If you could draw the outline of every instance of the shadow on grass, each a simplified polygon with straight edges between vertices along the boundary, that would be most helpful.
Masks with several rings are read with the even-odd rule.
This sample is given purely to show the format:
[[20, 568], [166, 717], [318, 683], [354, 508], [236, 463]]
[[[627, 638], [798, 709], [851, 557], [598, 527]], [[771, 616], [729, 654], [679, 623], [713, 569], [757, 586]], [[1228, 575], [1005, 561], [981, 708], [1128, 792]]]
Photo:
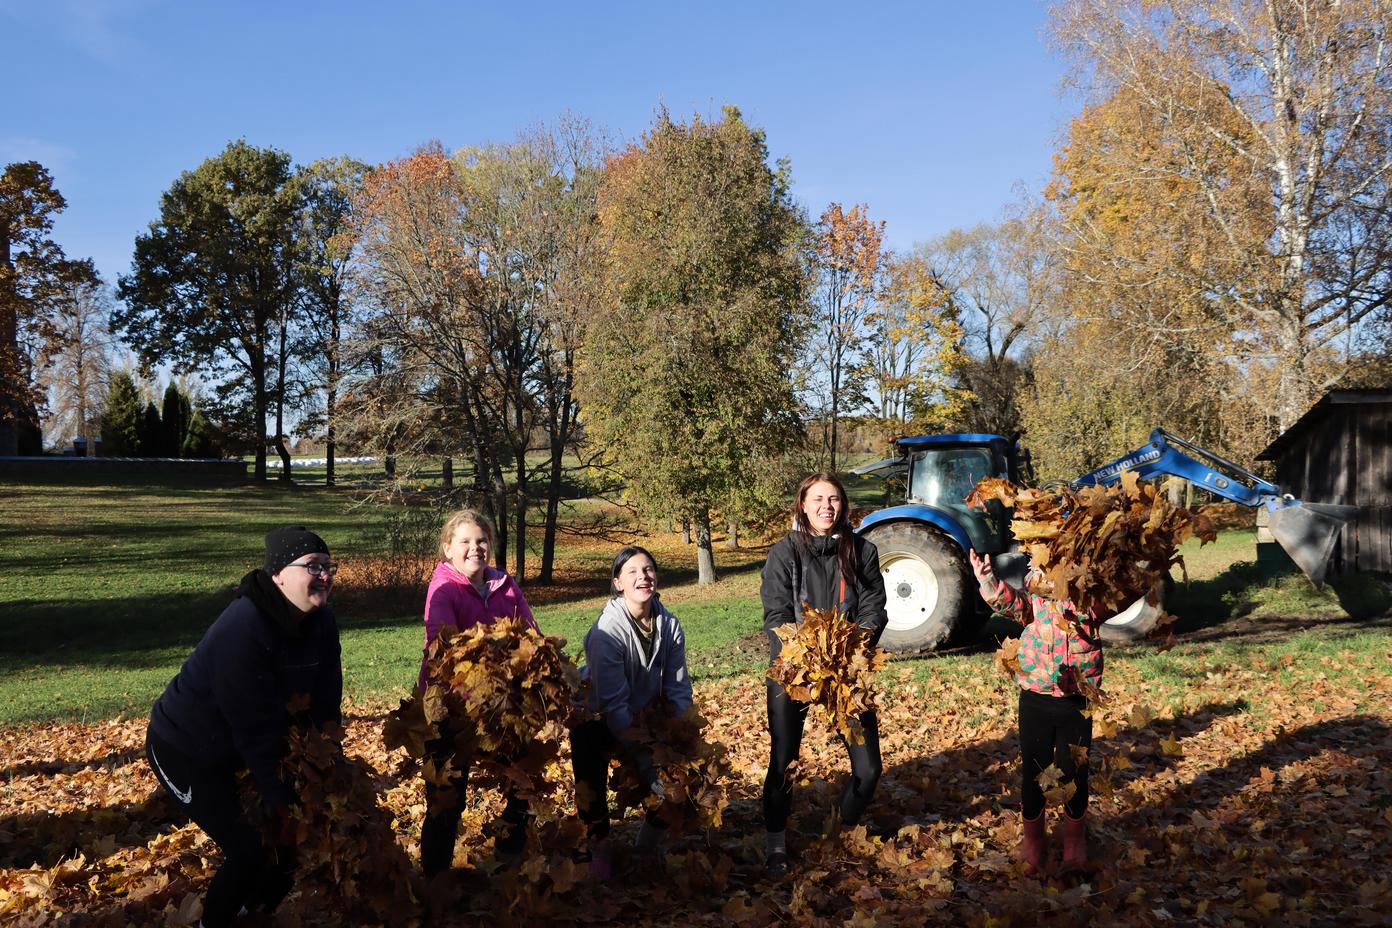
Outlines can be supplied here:
[[[97, 662], [112, 669], [139, 669], [168, 663], [168, 649], [191, 650], [236, 595], [231, 589], [205, 592], [62, 601], [18, 600], [0, 606], [0, 669], [15, 670], [30, 666]], [[369, 630], [419, 624], [419, 615], [404, 616], [398, 611], [346, 618], [336, 609], [340, 630]]]
[[1175, 632], [1185, 642], [1206, 642], [1226, 639], [1275, 638], [1315, 626], [1351, 630], [1392, 626], [1392, 591], [1381, 576], [1364, 573], [1331, 578], [1326, 584], [1333, 597], [1315, 591], [1302, 575], [1275, 571], [1252, 562], [1239, 562], [1211, 579], [1177, 583], [1166, 608], [1177, 617]]
[[57, 814], [41, 809], [0, 817], [0, 867], [25, 868], [35, 865], [48, 868], [67, 858], [82, 854], [91, 859], [100, 859], [112, 853], [108, 848], [142, 847], [167, 826], [181, 821], [173, 817], [162, 791], [154, 791], [146, 801], [101, 808], [82, 808]]
[[[887, 767], [880, 784], [881, 796], [868, 811], [876, 829], [889, 834], [912, 821], [967, 821], [994, 807], [1018, 807], [1020, 786], [1018, 734], [1014, 729], [1003, 737], [976, 741], [945, 752], [923, 755]], [[1202, 732], [1218, 720], [1246, 711], [1249, 707], [1245, 700], [1209, 703], [1170, 719], [1152, 719], [1145, 727], [1120, 727], [1116, 736], [1105, 739], [1107, 746], [1120, 746], [1134, 767], [1119, 776], [1131, 780], [1175, 767], [1176, 759], [1165, 754], [1159, 743], [1165, 738], [1187, 739]], [[834, 797], [842, 786], [838, 781], [827, 795]]]

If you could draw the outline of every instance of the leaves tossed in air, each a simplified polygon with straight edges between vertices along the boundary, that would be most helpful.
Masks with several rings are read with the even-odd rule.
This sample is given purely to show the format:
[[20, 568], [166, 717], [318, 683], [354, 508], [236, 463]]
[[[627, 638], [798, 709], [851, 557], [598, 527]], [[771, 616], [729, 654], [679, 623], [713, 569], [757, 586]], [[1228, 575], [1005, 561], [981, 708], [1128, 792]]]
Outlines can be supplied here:
[[286, 904], [299, 913], [334, 911], [347, 923], [401, 926], [417, 924], [420, 898], [418, 872], [394, 836], [392, 812], [384, 806], [369, 766], [344, 754], [342, 727], [330, 722], [322, 728], [294, 729], [288, 737], [288, 752], [281, 766], [298, 800], [280, 811], [281, 820], [266, 822], [272, 843], [290, 844], [296, 856], [298, 893]]
[[1115, 486], [1065, 487], [1053, 492], [1016, 486], [1001, 478], [985, 478], [967, 496], [968, 505], [979, 507], [992, 498], [1013, 509], [1012, 533], [1023, 545], [1038, 573], [1033, 576], [1031, 592], [1058, 600], [1069, 600], [1081, 611], [1110, 617], [1152, 591], [1173, 566], [1184, 566], [1177, 547], [1193, 536], [1208, 544], [1216, 538], [1216, 525], [1208, 516], [1170, 503], [1163, 489], [1126, 471]]
[[876, 708], [873, 688], [874, 676], [888, 662], [888, 652], [871, 647], [869, 632], [841, 616], [837, 610], [820, 610], [803, 603], [803, 622], [795, 626], [787, 625], [774, 629], [782, 643], [780, 654], [768, 671], [768, 678], [783, 686], [791, 698], [820, 706], [836, 730], [852, 744], [863, 744], [864, 738], [860, 715]]
[[665, 791], [665, 798], [659, 801], [639, 779], [631, 764], [619, 764], [610, 779], [616, 806], [621, 809], [635, 807], [650, 808], [660, 802], [659, 815], [674, 837], [699, 828], [711, 829], [720, 827], [728, 801], [727, 785], [734, 773], [725, 745], [707, 738], [707, 721], [695, 707], [677, 715], [665, 701], [651, 705], [641, 712], [625, 735], [626, 740], [651, 753], [654, 766]]

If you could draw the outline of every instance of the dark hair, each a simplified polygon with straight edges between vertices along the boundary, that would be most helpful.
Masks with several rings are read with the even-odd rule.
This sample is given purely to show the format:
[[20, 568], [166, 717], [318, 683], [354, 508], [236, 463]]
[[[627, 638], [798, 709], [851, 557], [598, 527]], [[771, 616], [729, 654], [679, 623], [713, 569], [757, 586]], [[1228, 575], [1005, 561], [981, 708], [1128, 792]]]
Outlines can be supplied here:
[[830, 533], [837, 536], [838, 562], [842, 577], [848, 586], [855, 586], [858, 567], [854, 534], [850, 522], [850, 505], [844, 486], [835, 474], [828, 472], [816, 472], [801, 480], [794, 498], [793, 511], [793, 524], [796, 530], [794, 539], [806, 552], [810, 547], [811, 527], [803, 508], [806, 495], [812, 486], [822, 481], [831, 484], [840, 496], [842, 505]]
[[656, 561], [652, 554], [643, 547], [635, 545], [629, 545], [620, 549], [614, 558], [611, 573], [611, 594], [612, 592], [612, 581], [618, 577], [624, 565], [633, 557], [640, 554], [646, 556], [653, 565], [655, 571], [657, 567]]

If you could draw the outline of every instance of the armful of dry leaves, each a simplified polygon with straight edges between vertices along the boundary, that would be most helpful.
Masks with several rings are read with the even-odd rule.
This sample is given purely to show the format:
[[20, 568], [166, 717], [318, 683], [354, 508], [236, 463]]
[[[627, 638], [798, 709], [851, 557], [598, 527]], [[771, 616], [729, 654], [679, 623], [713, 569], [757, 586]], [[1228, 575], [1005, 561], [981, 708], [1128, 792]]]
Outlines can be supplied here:
[[803, 603], [803, 623], [774, 628], [782, 643], [780, 654], [768, 671], [768, 678], [781, 685], [792, 699], [820, 706], [837, 731], [851, 744], [865, 743], [860, 715], [876, 708], [873, 684], [875, 675], [888, 662], [889, 652], [871, 647], [870, 632], [843, 618], [836, 610], [820, 610]]

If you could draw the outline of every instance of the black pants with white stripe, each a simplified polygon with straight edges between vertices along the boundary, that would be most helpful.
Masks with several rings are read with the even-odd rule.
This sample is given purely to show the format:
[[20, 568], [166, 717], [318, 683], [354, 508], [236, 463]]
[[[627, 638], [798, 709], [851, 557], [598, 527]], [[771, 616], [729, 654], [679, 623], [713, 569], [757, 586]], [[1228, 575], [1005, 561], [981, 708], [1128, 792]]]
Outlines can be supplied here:
[[243, 908], [271, 912], [293, 886], [294, 860], [288, 852], [266, 849], [260, 832], [246, 820], [237, 788], [235, 769], [204, 766], [147, 729], [146, 754], [149, 764], [176, 808], [206, 832], [224, 854], [224, 860], [211, 881], [204, 902], [202, 924], [208, 928], [229, 926]]

